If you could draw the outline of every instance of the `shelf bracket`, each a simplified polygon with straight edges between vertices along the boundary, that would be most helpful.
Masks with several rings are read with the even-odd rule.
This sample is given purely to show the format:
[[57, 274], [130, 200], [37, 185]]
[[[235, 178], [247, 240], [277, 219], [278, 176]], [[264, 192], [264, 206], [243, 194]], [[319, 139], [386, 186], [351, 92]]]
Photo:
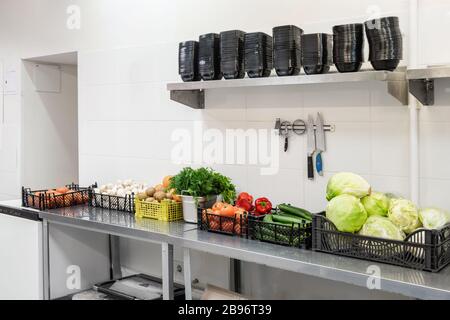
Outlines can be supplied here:
[[171, 91], [170, 92], [170, 99], [177, 102], [185, 105], [195, 109], [204, 109], [205, 107], [205, 98], [204, 91], [202, 90], [173, 90]]
[[412, 95], [416, 98], [425, 106], [430, 106], [434, 105], [434, 79], [410, 79], [409, 82], [409, 90]]
[[407, 81], [388, 81], [387, 84], [388, 93], [396, 99], [403, 105], [408, 105], [409, 101], [408, 100], [408, 88]]

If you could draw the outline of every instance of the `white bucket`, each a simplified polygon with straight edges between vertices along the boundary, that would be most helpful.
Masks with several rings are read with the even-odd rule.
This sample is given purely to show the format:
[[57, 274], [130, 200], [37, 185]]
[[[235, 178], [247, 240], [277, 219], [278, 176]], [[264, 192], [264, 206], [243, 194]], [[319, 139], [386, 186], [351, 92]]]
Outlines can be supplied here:
[[205, 197], [197, 197], [197, 200], [192, 196], [181, 195], [182, 198], [183, 216], [185, 222], [194, 223], [198, 223], [198, 207], [205, 208], [210, 207], [216, 202], [217, 196], [211, 196], [207, 198]]

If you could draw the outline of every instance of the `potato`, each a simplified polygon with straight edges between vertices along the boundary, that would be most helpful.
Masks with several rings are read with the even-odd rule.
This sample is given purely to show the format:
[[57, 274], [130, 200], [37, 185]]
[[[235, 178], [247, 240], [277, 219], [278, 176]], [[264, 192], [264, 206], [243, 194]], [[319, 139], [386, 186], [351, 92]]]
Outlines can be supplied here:
[[163, 185], [161, 184], [159, 184], [154, 187], [157, 192], [159, 191], [163, 191], [164, 189]]
[[153, 197], [149, 197], [145, 199], [145, 202], [153, 202], [155, 199]]
[[166, 193], [162, 191], [158, 191], [154, 194], [154, 198], [158, 201], [164, 200], [166, 197]]
[[147, 189], [146, 190], [145, 192], [148, 197], [153, 197], [154, 193], [155, 195], [156, 189], [152, 187], [151, 187]]
[[145, 193], [138, 193], [137, 196], [138, 199], [141, 200], [145, 200], [147, 198], [147, 194]]

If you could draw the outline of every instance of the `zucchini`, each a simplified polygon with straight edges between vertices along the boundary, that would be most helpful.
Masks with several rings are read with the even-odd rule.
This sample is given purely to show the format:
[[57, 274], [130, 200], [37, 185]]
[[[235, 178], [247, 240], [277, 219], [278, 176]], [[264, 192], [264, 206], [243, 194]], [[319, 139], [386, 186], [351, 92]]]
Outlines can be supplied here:
[[282, 204], [278, 205], [278, 207], [282, 212], [299, 217], [305, 219], [309, 221], [312, 221], [312, 214], [308, 211], [307, 210], [291, 206], [292, 205], [285, 204]]
[[305, 221], [305, 219], [301, 219], [297, 217], [290, 216], [284, 215], [280, 215], [274, 214], [272, 218], [274, 222], [284, 223], [285, 224], [291, 226], [293, 223], [297, 225], [293, 225], [297, 227], [298, 227], [298, 224], [302, 225]]

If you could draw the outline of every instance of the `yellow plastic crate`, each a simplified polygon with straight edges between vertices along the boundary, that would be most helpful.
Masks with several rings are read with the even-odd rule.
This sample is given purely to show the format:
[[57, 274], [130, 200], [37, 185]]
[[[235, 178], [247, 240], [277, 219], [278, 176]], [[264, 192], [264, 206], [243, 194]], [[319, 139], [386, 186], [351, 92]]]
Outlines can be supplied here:
[[182, 202], [163, 201], [160, 203], [152, 203], [141, 200], [135, 198], [136, 217], [141, 218], [147, 218], [170, 222], [174, 221], [183, 220]]

